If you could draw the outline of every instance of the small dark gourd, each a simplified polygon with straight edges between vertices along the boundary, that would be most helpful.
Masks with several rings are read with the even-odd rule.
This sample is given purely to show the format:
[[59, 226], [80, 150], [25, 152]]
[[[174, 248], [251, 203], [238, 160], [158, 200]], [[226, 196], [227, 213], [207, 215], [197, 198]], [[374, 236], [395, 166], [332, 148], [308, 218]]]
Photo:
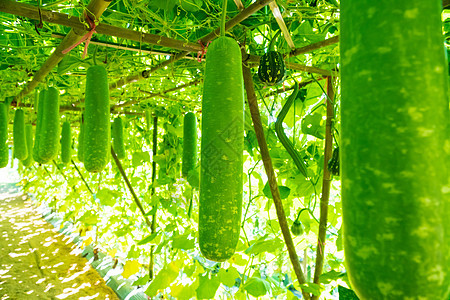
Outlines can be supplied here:
[[280, 83], [284, 80], [286, 72], [285, 64], [284, 59], [282, 54], [276, 51], [269, 51], [260, 58], [260, 64], [258, 70], [258, 76], [261, 81], [262, 82], [268, 85], [275, 85]]

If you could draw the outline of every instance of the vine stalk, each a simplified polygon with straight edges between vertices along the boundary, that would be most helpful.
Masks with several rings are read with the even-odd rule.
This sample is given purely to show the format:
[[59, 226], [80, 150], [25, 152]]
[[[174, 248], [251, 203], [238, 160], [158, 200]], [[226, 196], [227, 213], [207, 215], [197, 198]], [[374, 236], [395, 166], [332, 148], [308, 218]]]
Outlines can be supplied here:
[[[151, 183], [152, 183], [151, 195], [153, 196], [155, 192], [155, 187], [153, 186], [155, 182], [156, 178], [156, 162], [154, 159], [157, 149], [157, 134], [158, 122], [158, 118], [156, 115], [153, 119], [152, 153], [153, 160], [152, 163], [152, 179]], [[154, 245], [152, 245], [150, 251], [149, 274], [149, 280], [152, 280], [154, 276], [153, 268], [154, 266]], [[156, 225], [157, 211], [156, 209], [153, 215], [152, 214], [151, 233], [153, 234], [156, 229]]]

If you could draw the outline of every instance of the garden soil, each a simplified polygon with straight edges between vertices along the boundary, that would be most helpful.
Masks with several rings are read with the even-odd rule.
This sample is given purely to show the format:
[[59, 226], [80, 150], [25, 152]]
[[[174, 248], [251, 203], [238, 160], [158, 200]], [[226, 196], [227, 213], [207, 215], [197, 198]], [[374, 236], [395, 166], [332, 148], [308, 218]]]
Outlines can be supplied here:
[[86, 259], [80, 256], [80, 249], [71, 242], [70, 238], [58, 232], [53, 226], [49, 224], [37, 213], [30, 200], [11, 184], [0, 184], [0, 300], [12, 299], [16, 300], [65, 299], [119, 299], [112, 289], [107, 286], [101, 276], [91, 267]]

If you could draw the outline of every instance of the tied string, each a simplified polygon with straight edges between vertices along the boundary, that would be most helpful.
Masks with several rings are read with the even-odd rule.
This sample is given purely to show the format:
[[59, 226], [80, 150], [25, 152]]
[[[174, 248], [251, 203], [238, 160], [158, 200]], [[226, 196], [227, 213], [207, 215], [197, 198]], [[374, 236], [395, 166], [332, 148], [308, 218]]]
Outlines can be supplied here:
[[198, 43], [201, 45], [202, 49], [203, 50], [198, 51], [197, 60], [200, 63], [202, 60], [207, 51], [207, 48], [211, 42], [210, 40], [206, 45], [206, 47], [201, 40], [198, 40]]
[[77, 46], [86, 41], [84, 48], [83, 57], [82, 56], [83, 60], [85, 58], [87, 54], [87, 50], [89, 45], [89, 43], [94, 33], [96, 33], [95, 29], [96, 27], [95, 22], [93, 22], [91, 18], [87, 15], [85, 13], [85, 16], [89, 23], [91, 30], [82, 37], [78, 42], [73, 45], [62, 51], [63, 54], [67, 54], [69, 52]]

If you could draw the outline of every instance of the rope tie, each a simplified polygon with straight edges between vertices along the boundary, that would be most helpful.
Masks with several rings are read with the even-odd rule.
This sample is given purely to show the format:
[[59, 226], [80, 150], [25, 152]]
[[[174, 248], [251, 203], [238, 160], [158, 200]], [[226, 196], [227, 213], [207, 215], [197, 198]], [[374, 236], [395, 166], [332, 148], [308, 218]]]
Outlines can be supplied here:
[[78, 42], [73, 45], [62, 51], [63, 54], [67, 54], [69, 52], [77, 46], [86, 41], [84, 48], [83, 57], [82, 56], [83, 60], [85, 58], [87, 54], [87, 50], [89, 45], [89, 43], [94, 33], [96, 33], [95, 29], [96, 27], [95, 21], [94, 23], [91, 18], [85, 14], [85, 16], [89, 23], [91, 30], [82, 37]]
[[200, 63], [202, 60], [207, 51], [207, 48], [211, 42], [210, 40], [206, 45], [206, 47], [201, 40], [198, 40], [198, 42], [201, 46], [203, 48], [199, 51], [198, 52], [197, 57], [197, 61]]

